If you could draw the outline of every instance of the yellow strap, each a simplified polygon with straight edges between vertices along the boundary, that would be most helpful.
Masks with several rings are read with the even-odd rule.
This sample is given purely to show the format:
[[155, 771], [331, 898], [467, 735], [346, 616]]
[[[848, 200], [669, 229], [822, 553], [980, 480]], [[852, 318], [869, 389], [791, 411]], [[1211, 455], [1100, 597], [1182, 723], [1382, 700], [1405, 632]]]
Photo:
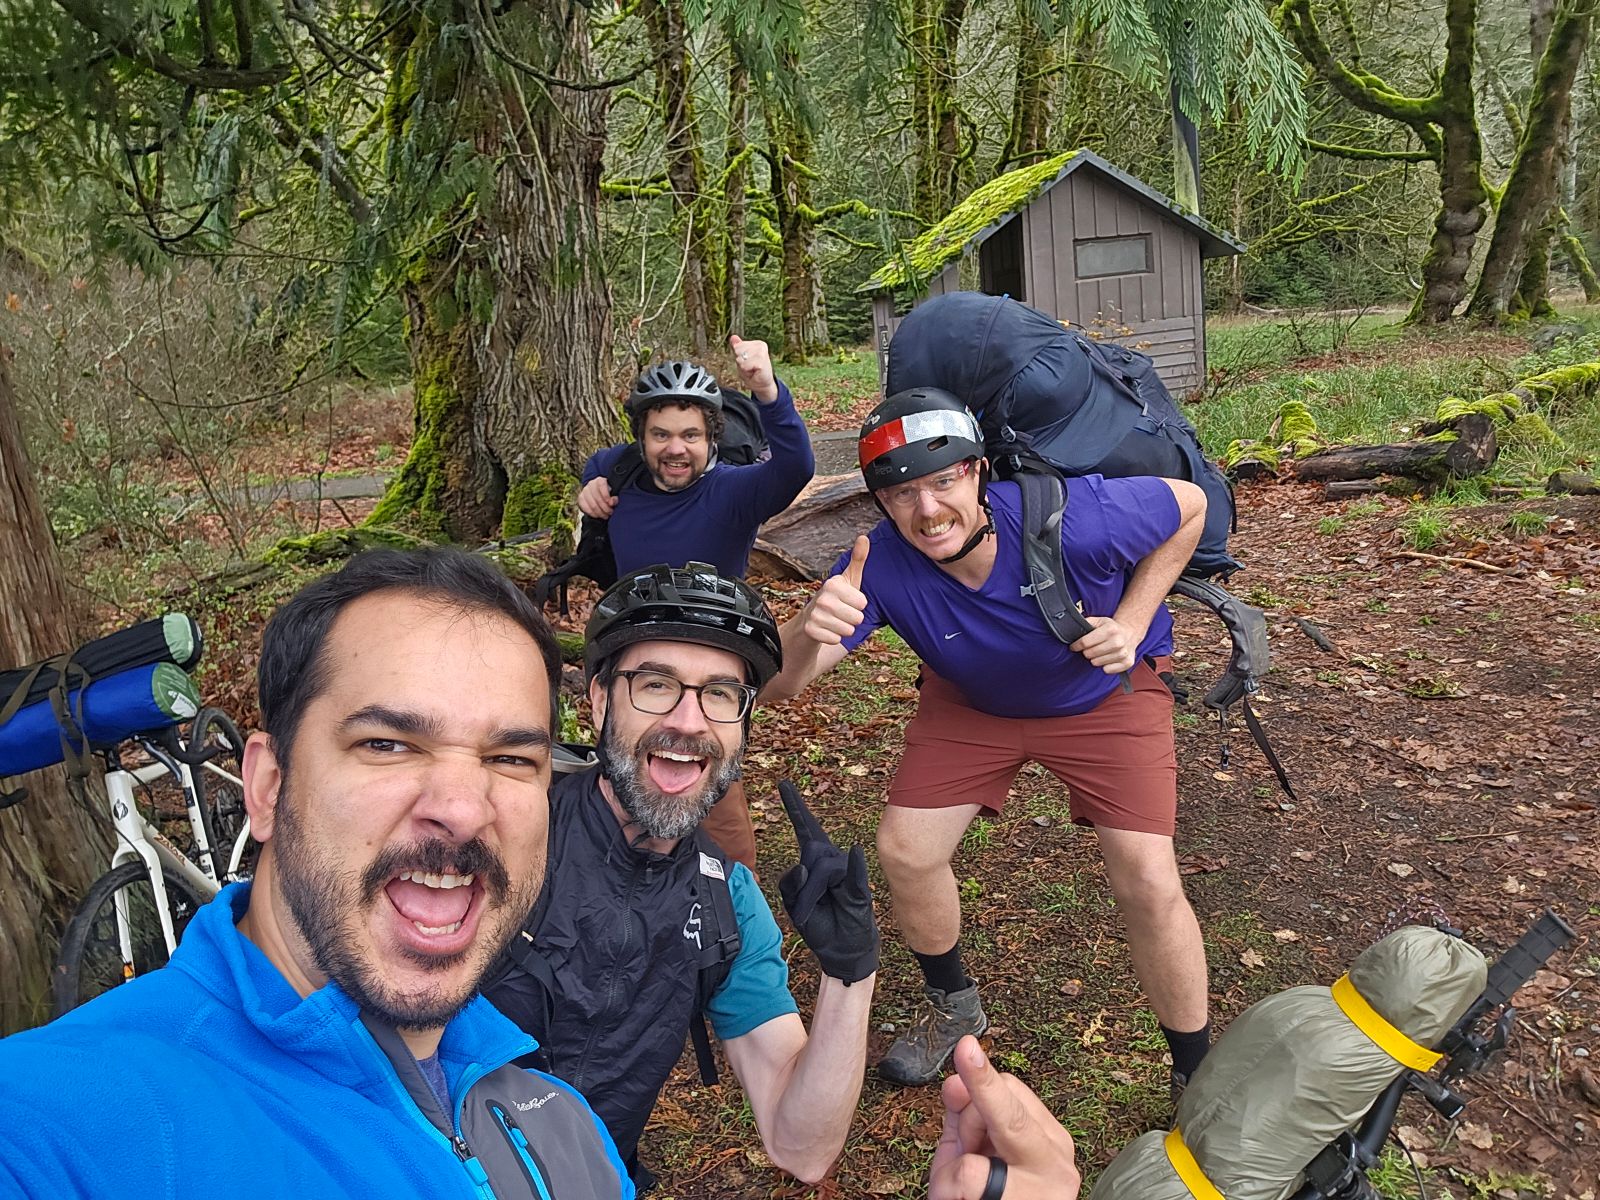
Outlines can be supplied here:
[[1346, 974], [1334, 983], [1330, 990], [1334, 1001], [1351, 1021], [1382, 1050], [1404, 1066], [1419, 1071], [1430, 1071], [1444, 1056], [1415, 1042], [1379, 1014], [1360, 993]]
[[1166, 1136], [1164, 1146], [1169, 1162], [1195, 1200], [1225, 1200], [1224, 1196], [1208, 1179], [1182, 1138], [1180, 1130], [1175, 1127]]

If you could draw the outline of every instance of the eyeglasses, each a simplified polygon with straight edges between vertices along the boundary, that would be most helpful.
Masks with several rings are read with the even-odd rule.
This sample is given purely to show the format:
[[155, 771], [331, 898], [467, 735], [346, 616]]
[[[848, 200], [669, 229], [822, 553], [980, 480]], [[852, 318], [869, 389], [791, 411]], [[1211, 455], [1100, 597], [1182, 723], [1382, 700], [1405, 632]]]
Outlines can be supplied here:
[[733, 723], [744, 718], [750, 710], [758, 691], [757, 687], [728, 681], [718, 681], [702, 685], [689, 685], [672, 676], [649, 670], [623, 670], [615, 673], [628, 681], [630, 702], [636, 710], [653, 715], [665, 715], [676, 709], [685, 691], [696, 693], [703, 714], [710, 722]]
[[879, 494], [890, 507], [904, 510], [914, 506], [922, 492], [926, 491], [937, 497], [949, 493], [974, 467], [972, 460], [967, 460], [922, 482], [906, 483], [882, 490]]

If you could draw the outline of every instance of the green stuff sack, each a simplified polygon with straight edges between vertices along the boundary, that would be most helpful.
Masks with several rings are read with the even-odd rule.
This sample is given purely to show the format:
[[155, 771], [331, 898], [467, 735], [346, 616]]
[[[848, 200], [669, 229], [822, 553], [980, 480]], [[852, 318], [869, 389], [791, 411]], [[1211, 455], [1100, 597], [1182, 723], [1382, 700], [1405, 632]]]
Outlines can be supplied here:
[[1192, 1078], [1178, 1106], [1176, 1125], [1182, 1145], [1169, 1147], [1166, 1132], [1147, 1133], [1124, 1149], [1098, 1181], [1090, 1200], [1184, 1200], [1208, 1194], [1203, 1185], [1192, 1190], [1179, 1174], [1186, 1147], [1195, 1168], [1227, 1200], [1283, 1200], [1300, 1188], [1304, 1167], [1334, 1138], [1356, 1125], [1382, 1090], [1408, 1065], [1427, 1070], [1433, 1056], [1423, 1048], [1435, 1046], [1486, 986], [1487, 965], [1482, 955], [1465, 941], [1428, 927], [1403, 927], [1361, 953], [1345, 978], [1332, 987], [1308, 986], [1290, 989], [1253, 1005], [1230, 1025]]

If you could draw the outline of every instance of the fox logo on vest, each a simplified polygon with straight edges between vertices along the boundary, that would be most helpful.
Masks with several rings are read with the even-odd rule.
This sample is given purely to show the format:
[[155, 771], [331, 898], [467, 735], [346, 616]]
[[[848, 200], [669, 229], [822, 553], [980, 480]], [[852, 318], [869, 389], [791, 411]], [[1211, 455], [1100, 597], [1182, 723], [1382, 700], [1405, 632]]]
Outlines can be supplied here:
[[698, 949], [703, 949], [701, 937], [701, 903], [697, 901], [692, 904], [683, 929], [683, 935], [685, 939], [693, 942]]

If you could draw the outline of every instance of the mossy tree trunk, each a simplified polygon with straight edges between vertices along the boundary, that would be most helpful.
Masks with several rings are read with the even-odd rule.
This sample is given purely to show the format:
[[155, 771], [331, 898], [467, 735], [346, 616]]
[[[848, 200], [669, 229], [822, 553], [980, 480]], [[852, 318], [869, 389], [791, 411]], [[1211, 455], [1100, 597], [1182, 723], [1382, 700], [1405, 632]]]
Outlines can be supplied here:
[[[821, 215], [812, 203], [812, 185], [817, 173], [811, 165], [814, 143], [812, 132], [803, 114], [792, 112], [784, 104], [768, 103], [766, 115], [770, 142], [769, 157], [773, 197], [781, 245], [783, 324], [783, 360], [802, 365], [813, 355], [831, 351], [818, 250], [818, 223]], [[798, 70], [798, 61], [790, 61], [788, 68]]]
[[1017, 57], [1010, 123], [1006, 143], [993, 173], [996, 177], [1014, 165], [1027, 164], [1047, 154], [1053, 84], [1059, 70], [1060, 55], [1054, 30], [1038, 26], [1036, 6], [1028, 0], [1017, 0], [1015, 18], [1017, 25]]
[[641, 0], [641, 11], [656, 69], [656, 103], [663, 128], [666, 172], [683, 242], [683, 266], [680, 290], [691, 351], [702, 359], [709, 349], [713, 331], [723, 326], [714, 254], [715, 230], [704, 186], [704, 165], [694, 113], [687, 39], [688, 32], [681, 0]]
[[746, 190], [749, 173], [748, 133], [750, 82], [748, 70], [736, 55], [729, 67], [727, 81], [728, 90], [729, 120], [725, 146], [724, 207], [725, 223], [722, 276], [724, 325], [720, 331], [723, 335], [742, 331], [745, 308], [745, 255], [747, 210]]
[[[1524, 268], [1535, 259], [1535, 272], [1547, 280], [1549, 240], [1554, 231], [1551, 220], [1557, 204], [1562, 151], [1568, 137], [1573, 86], [1586, 48], [1593, 17], [1591, 0], [1568, 0], [1558, 9], [1536, 74], [1527, 116], [1510, 173], [1499, 204], [1494, 230], [1468, 313], [1476, 318], [1494, 322], [1512, 311]], [[1544, 300], [1542, 288], [1537, 299]]]
[[[1310, 0], [1286, 0], [1279, 12], [1284, 28], [1308, 61], [1340, 96], [1356, 107], [1405, 125], [1421, 143], [1421, 154], [1438, 164], [1440, 203], [1432, 236], [1422, 263], [1422, 287], [1409, 318], [1415, 322], [1434, 323], [1450, 320], [1465, 297], [1475, 238], [1485, 222], [1491, 197], [1482, 173], [1483, 147], [1476, 116], [1473, 87], [1477, 15], [1476, 0], [1446, 0], [1445, 58], [1432, 92], [1421, 96], [1410, 96], [1361, 66], [1358, 51], [1348, 64], [1335, 54], [1315, 20]], [[1396, 151], [1392, 157], [1416, 160], [1418, 151]], [[1383, 151], [1367, 151], [1359, 156], [1368, 158], [1388, 157]], [[1347, 37], [1353, 33], [1353, 24], [1347, 23]]]
[[[30, 794], [18, 804], [0, 812], [0, 1037], [42, 1022], [48, 1015], [49, 980], [60, 929], [104, 862], [103, 830], [69, 798], [60, 768], [4, 781], [7, 791], [24, 785]], [[0, 668], [20, 666], [71, 648], [73, 610], [48, 520], [37, 492], [23, 442], [7, 368], [8, 351], [0, 345], [0, 562]]]
[[943, 217], [955, 205], [960, 191], [960, 115], [957, 100], [959, 38], [967, 10], [967, 0], [912, 0], [908, 44], [912, 85], [912, 122], [917, 144], [916, 177], [912, 211], [929, 224]]
[[[416, 255], [404, 290], [415, 393], [415, 434], [409, 457], [369, 520], [378, 524], [404, 521], [455, 540], [482, 539], [499, 528], [507, 537], [561, 521], [586, 450], [613, 438], [618, 418], [604, 388], [610, 341], [610, 304], [600, 252], [597, 217], [607, 91], [541, 86], [479, 59], [472, 45], [412, 11], [391, 34], [387, 132], [391, 179], [441, 165], [463, 151], [456, 129], [475, 130], [476, 181]], [[592, 75], [585, 10], [543, 0], [514, 9], [501, 21], [502, 34], [524, 60], [543, 72], [573, 80]]]

